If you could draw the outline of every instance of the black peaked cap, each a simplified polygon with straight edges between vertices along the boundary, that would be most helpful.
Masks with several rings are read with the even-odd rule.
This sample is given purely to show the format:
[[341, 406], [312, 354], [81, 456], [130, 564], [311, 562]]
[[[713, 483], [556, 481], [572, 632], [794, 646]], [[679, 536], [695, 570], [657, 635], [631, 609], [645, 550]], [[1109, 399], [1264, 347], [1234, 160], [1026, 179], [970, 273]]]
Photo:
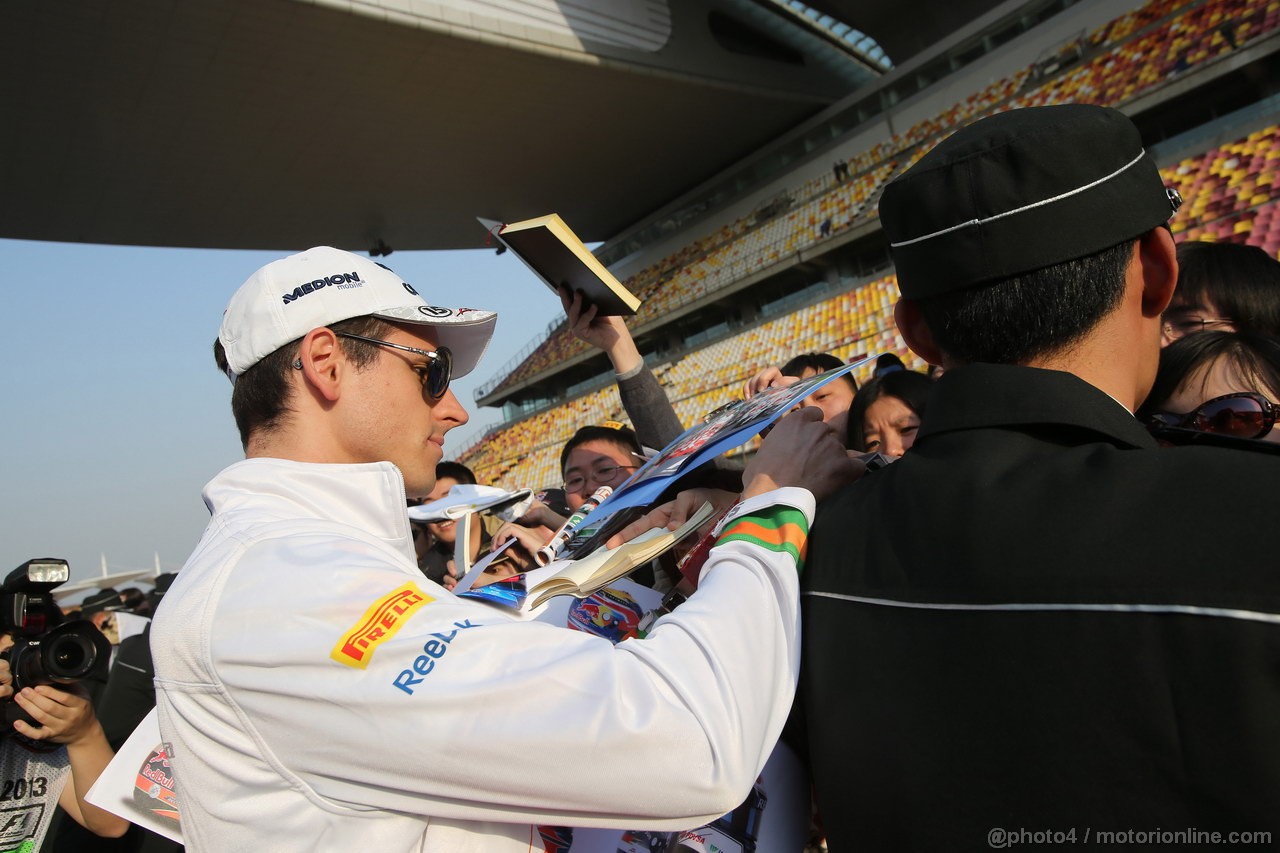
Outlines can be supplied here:
[[113, 588], [107, 587], [102, 589], [95, 591], [85, 598], [81, 606], [82, 615], [87, 616], [104, 611], [114, 611], [124, 609], [124, 605], [120, 598], [118, 592]]
[[1153, 159], [1146, 153], [1136, 127], [1124, 114], [1111, 108], [1074, 104], [1013, 110], [981, 119], [953, 134], [885, 188], [879, 207], [903, 297], [922, 298], [1020, 274], [1101, 251], [1137, 237], [1168, 221], [1175, 210]]

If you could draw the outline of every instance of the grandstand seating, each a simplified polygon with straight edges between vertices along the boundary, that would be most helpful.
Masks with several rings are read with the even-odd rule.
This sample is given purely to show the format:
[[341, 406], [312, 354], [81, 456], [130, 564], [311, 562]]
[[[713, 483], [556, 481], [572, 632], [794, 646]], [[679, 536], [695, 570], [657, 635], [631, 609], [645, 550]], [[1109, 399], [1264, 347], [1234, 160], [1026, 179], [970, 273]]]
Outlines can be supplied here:
[[1275, 257], [1280, 246], [1280, 234], [1275, 223], [1276, 176], [1280, 169], [1280, 141], [1276, 127], [1272, 126], [1250, 134], [1243, 138], [1188, 159], [1165, 171], [1166, 180], [1183, 194], [1184, 205], [1171, 226], [1178, 239], [1246, 242], [1260, 246]]
[[1096, 30], [1089, 35], [1089, 42], [1094, 45], [1102, 45], [1119, 42], [1146, 26], [1160, 20], [1175, 11], [1189, 5], [1193, 0], [1152, 0], [1137, 10], [1114, 19]]
[[[831, 235], [875, 217], [875, 194], [892, 175], [912, 164], [951, 131], [990, 111], [1026, 106], [1078, 102], [1119, 105], [1192, 68], [1216, 58], [1232, 49], [1223, 25], [1237, 45], [1280, 26], [1280, 0], [1260, 4], [1241, 0], [1211, 0], [1199, 4], [1185, 0], [1153, 0], [1140, 9], [1116, 19], [1090, 35], [1088, 41], [1100, 51], [1077, 67], [1017, 95], [1032, 73], [1031, 67], [994, 83], [967, 99], [850, 159], [851, 180], [840, 184], [829, 175], [811, 179], [792, 190], [795, 207], [761, 225], [746, 216], [656, 262], [623, 282], [646, 302], [632, 324], [638, 327], [825, 239], [820, 224], [829, 217]], [[499, 390], [543, 373], [565, 360], [587, 350], [563, 325], [494, 389]]]
[[1280, 4], [1273, 0], [1265, 5], [1240, 0], [1212, 0], [1201, 5], [1183, 7], [1179, 14], [1128, 41], [1118, 44], [1079, 67], [1063, 73], [1032, 91], [1016, 97], [1008, 104], [1008, 108], [1076, 102], [1118, 106], [1182, 73], [1219, 57], [1232, 49], [1231, 40], [1240, 45], [1257, 35], [1276, 29]]
[[[828, 174], [792, 188], [789, 208], [761, 224], [747, 216], [655, 263], [626, 282], [646, 302], [632, 325], [644, 324], [826, 238], [821, 223], [830, 219], [830, 235], [874, 217], [877, 192], [890, 177], [911, 164], [950, 132], [978, 116], [995, 110], [1049, 103], [1084, 102], [1118, 105], [1226, 52], [1280, 26], [1280, 0], [1257, 4], [1239, 0], [1152, 0], [1141, 9], [1112, 21], [1086, 37], [1093, 53], [1059, 75], [1024, 89], [1032, 69], [995, 83], [966, 100], [849, 160], [851, 179], [839, 184]], [[732, 398], [744, 380], [762, 368], [800, 352], [826, 350], [846, 359], [864, 353], [897, 352], [910, 364], [921, 366], [893, 330], [890, 308], [897, 292], [892, 274], [707, 346], [656, 370], [683, 423], [688, 424]], [[1186, 203], [1170, 225], [1177, 240], [1227, 240], [1261, 246], [1272, 256], [1280, 255], [1280, 192], [1274, 187], [1280, 166], [1280, 128], [1271, 126], [1162, 170], [1167, 182], [1181, 191]], [[626, 417], [613, 387], [592, 393], [493, 432], [462, 456], [484, 482], [533, 487], [556, 483], [559, 448], [579, 425]], [[561, 328], [498, 387], [538, 375], [586, 347]]]

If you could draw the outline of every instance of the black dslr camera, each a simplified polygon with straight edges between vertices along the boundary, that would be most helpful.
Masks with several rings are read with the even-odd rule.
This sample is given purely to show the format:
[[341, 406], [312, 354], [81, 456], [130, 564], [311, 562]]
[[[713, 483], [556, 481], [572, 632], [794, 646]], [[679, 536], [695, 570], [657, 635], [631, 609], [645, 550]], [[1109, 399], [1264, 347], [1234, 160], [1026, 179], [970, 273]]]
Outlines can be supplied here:
[[[44, 558], [30, 560], [11, 572], [0, 587], [0, 632], [12, 635], [15, 644], [6, 652], [0, 653], [0, 657], [8, 661], [13, 677], [12, 686], [15, 694], [25, 687], [43, 684], [64, 686], [73, 684], [83, 679], [104, 677], [109, 667], [111, 647], [105, 636], [90, 622], [85, 620], [64, 621], [51, 591], [69, 579], [69, 567], [65, 560]], [[19, 719], [38, 726], [11, 698], [0, 702], [0, 717], [4, 722], [1, 734], [11, 733], [13, 722]]]

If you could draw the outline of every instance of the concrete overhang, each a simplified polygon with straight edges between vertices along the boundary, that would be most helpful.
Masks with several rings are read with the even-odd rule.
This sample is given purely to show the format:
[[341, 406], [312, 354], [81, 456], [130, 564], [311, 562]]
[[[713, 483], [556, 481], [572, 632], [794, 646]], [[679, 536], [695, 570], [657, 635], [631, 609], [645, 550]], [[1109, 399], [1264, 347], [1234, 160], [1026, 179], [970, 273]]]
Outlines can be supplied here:
[[[71, 0], [59, 3], [0, 3], [6, 50], [0, 53], [0, 109], [8, 120], [0, 146], [0, 233], [2, 237], [115, 244], [283, 250], [325, 243], [361, 251], [381, 240], [394, 249], [466, 248], [485, 244], [475, 215], [506, 221], [559, 211], [586, 240], [602, 240], [722, 169], [876, 75], [850, 61], [843, 75], [832, 73], [833, 57], [791, 42], [792, 61], [726, 49], [709, 21], [759, 19], [760, 6], [747, 0], [683, 0], [669, 5], [669, 34], [657, 49], [610, 45], [449, 11], [474, 0], [422, 4], [414, 0], [129, 0]], [[666, 0], [613, 0], [663, 6]]]

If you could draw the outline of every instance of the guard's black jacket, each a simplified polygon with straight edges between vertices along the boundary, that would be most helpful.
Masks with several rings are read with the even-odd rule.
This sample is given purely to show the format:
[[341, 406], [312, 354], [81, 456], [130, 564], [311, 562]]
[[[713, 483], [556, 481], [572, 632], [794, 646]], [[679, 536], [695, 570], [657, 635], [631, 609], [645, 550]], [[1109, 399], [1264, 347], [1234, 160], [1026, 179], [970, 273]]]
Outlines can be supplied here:
[[988, 849], [990, 829], [1074, 832], [1077, 847], [1092, 847], [1100, 830], [1273, 831], [1269, 850], [1280, 845], [1280, 565], [1275, 508], [1280, 497], [1280, 458], [1205, 447], [1160, 449], [1117, 401], [1072, 375], [1030, 368], [972, 364], [941, 378], [917, 443], [903, 459], [841, 491], [819, 508], [805, 572], [802, 698], [818, 801], [832, 851]]

